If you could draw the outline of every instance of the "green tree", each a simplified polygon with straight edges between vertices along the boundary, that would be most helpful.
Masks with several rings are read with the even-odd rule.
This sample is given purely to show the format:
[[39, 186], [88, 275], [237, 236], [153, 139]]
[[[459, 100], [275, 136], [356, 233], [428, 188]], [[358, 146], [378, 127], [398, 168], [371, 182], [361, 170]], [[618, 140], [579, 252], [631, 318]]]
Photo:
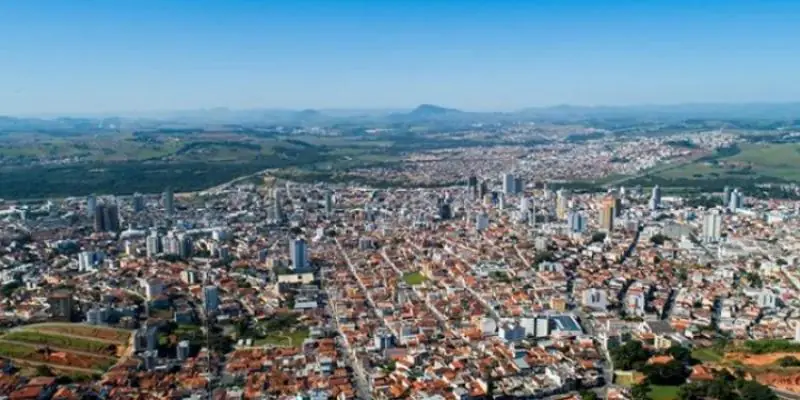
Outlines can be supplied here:
[[582, 400], [599, 400], [599, 397], [595, 392], [583, 390], [579, 394]]
[[641, 368], [650, 357], [650, 352], [642, 346], [642, 343], [638, 341], [630, 341], [622, 345], [611, 349], [610, 354], [614, 364], [614, 367], [621, 370], [636, 370]]
[[686, 364], [690, 363], [691, 359], [691, 351], [683, 346], [678, 345], [674, 345], [667, 349], [666, 354], [672, 356], [676, 360]]
[[649, 384], [645, 381], [632, 386], [631, 391], [631, 400], [650, 400], [649, 391]]

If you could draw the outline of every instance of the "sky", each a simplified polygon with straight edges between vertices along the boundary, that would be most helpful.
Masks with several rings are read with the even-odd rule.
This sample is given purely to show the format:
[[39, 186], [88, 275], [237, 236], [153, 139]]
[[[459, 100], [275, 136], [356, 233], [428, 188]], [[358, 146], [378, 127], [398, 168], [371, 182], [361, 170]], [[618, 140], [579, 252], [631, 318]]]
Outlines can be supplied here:
[[411, 108], [422, 102], [471, 110], [497, 111], [562, 104], [589, 105], [622, 105], [700, 102], [779, 102], [800, 100], [800, 1], [676, 0], [665, 1], [493, 0], [489, 1], [455, 0], [292, 0], [288, 1], [200, 0], [26, 0], [0, 2], [0, 115], [125, 112], [211, 108]]

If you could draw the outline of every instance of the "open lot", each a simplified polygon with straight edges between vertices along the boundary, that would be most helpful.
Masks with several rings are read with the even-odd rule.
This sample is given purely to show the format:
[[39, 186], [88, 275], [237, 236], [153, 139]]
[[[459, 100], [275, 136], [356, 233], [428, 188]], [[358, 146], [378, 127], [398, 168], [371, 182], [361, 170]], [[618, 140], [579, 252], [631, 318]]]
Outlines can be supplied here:
[[800, 180], [800, 170], [796, 169], [800, 162], [800, 144], [787, 143], [785, 144], [744, 144], [739, 146], [739, 153], [726, 156], [722, 156], [707, 160], [700, 160], [677, 167], [655, 172], [655, 176], [671, 179], [735, 179], [748, 178], [765, 180], [769, 179], [788, 180]]
[[130, 339], [132, 332], [128, 330], [105, 327], [98, 327], [89, 325], [75, 324], [43, 323], [45, 324], [39, 324], [27, 326], [25, 330], [60, 334], [87, 338], [101, 341], [114, 342], [120, 344], [126, 345]]
[[77, 324], [57, 323], [47, 323], [24, 326], [10, 331], [0, 337], [0, 356], [14, 359], [18, 364], [31, 366], [46, 365], [60, 371], [70, 371], [74, 373], [101, 373], [114, 365], [126, 350], [131, 332], [126, 330]]

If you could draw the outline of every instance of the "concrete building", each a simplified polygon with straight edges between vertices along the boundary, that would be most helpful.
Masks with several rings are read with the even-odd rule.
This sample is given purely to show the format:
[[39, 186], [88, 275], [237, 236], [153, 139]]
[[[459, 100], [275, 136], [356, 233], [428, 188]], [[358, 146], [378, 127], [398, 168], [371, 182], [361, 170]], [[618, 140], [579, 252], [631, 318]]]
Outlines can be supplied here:
[[218, 288], [212, 285], [204, 286], [203, 293], [203, 297], [204, 309], [208, 312], [212, 312], [218, 309], [220, 304]]
[[307, 253], [307, 248], [306, 241], [301, 238], [296, 238], [290, 242], [291, 267], [295, 271], [303, 271], [308, 268], [309, 264]]
[[709, 211], [704, 217], [702, 229], [703, 229], [702, 237], [704, 241], [709, 242], [715, 242], [719, 241], [721, 237], [722, 227], [722, 216], [718, 210]]

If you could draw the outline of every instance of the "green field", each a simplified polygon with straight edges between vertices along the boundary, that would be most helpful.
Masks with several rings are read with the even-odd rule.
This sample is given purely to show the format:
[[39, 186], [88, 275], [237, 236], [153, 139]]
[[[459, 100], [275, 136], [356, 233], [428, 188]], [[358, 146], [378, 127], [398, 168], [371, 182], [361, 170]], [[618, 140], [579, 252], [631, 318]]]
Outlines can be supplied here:
[[309, 337], [309, 329], [301, 328], [293, 331], [280, 331], [271, 333], [263, 338], [254, 340], [254, 344], [257, 346], [271, 345], [285, 347], [294, 347], [301, 346], [305, 339]]
[[428, 278], [420, 272], [414, 272], [412, 273], [408, 273], [404, 274], [402, 278], [404, 282], [408, 284], [413, 286], [423, 284]]
[[714, 350], [710, 348], [700, 348], [692, 350], [692, 358], [704, 362], [718, 362], [722, 360], [723, 356]]
[[4, 335], [2, 339], [19, 342], [23, 342], [38, 345], [45, 345], [70, 350], [109, 355], [115, 355], [116, 351], [116, 346], [105, 343], [87, 339], [33, 331], [16, 331]]
[[654, 385], [650, 385], [650, 390], [649, 394], [652, 400], [674, 400], [678, 399], [679, 386], [668, 386]]
[[800, 180], [800, 171], [797, 167], [800, 163], [800, 144], [744, 144], [739, 146], [740, 153], [704, 161], [698, 161], [674, 168], [668, 168], [653, 175], [665, 178], [708, 179], [743, 178], [775, 178], [783, 180]]

